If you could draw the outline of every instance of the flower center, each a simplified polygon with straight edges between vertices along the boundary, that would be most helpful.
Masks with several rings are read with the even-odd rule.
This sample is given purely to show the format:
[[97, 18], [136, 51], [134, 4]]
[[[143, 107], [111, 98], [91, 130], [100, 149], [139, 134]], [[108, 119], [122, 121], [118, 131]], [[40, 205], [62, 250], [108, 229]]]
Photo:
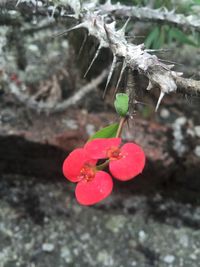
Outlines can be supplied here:
[[122, 158], [123, 156], [119, 148], [117, 147], [111, 147], [107, 152], [107, 157], [111, 160], [118, 160]]
[[84, 165], [80, 171], [80, 176], [79, 174], [80, 179], [83, 179], [87, 181], [87, 182], [92, 180], [95, 176], [95, 172], [96, 172], [94, 167], [89, 165]]

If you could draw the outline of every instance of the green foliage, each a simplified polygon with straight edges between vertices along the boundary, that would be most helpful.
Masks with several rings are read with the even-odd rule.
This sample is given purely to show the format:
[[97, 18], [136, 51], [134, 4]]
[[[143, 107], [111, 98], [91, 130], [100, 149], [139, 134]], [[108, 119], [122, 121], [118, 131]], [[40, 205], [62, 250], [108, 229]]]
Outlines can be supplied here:
[[168, 25], [162, 25], [160, 26], [155, 26], [146, 38], [145, 43], [146, 48], [158, 49], [162, 47], [163, 47], [164, 44], [171, 44], [172, 42], [176, 42], [180, 44], [186, 44], [194, 46], [198, 46], [199, 44], [199, 34], [194, 35], [194, 34], [189, 36], [179, 29], [175, 27], [171, 27]]
[[116, 136], [119, 125], [118, 123], [113, 123], [115, 124], [112, 124], [108, 126], [103, 128], [98, 131], [93, 135], [90, 137], [88, 141], [90, 141], [97, 138], [111, 138]]
[[160, 40], [159, 41], [160, 35], [160, 31], [159, 26], [155, 26], [157, 27], [154, 27], [152, 31], [150, 32], [145, 41], [145, 47], [148, 48], [152, 48], [157, 49], [161, 47], [162, 46]]
[[116, 111], [121, 117], [125, 117], [127, 115], [129, 104], [129, 98], [127, 94], [123, 93], [118, 93], [120, 94], [116, 94], [116, 98], [114, 104]]
[[169, 31], [168, 41], [169, 43], [173, 41], [174, 40], [175, 40], [183, 44], [187, 44], [191, 45], [196, 46], [196, 43], [184, 33], [180, 30], [176, 28], [172, 27]]

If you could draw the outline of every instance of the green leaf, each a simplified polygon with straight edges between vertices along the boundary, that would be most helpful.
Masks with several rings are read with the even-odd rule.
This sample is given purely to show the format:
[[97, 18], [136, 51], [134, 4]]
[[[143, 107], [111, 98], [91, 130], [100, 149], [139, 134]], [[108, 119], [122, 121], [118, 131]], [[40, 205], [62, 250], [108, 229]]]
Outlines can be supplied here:
[[127, 94], [123, 93], [118, 93], [120, 94], [116, 94], [116, 98], [114, 104], [116, 111], [120, 116], [125, 117], [127, 115], [129, 104], [129, 98]]
[[93, 135], [90, 137], [88, 141], [90, 141], [97, 138], [111, 138], [116, 136], [119, 125], [118, 123], [113, 123], [115, 124], [112, 124], [108, 126], [103, 128], [98, 131]]
[[200, 5], [200, 0], [193, 0], [194, 3], [198, 5]]
[[158, 26], [156, 26], [149, 34], [146, 39], [144, 43], [145, 43], [145, 47], [148, 48], [154, 48], [153, 45], [154, 45], [156, 41], [159, 37], [160, 30]]
[[175, 28], [171, 28], [171, 30], [169, 32], [169, 39], [171, 42], [174, 38], [177, 42], [178, 41], [183, 44], [187, 44], [191, 45], [196, 46], [195, 42], [189, 38], [188, 38], [186, 34], [185, 34], [181, 31], [180, 30]]

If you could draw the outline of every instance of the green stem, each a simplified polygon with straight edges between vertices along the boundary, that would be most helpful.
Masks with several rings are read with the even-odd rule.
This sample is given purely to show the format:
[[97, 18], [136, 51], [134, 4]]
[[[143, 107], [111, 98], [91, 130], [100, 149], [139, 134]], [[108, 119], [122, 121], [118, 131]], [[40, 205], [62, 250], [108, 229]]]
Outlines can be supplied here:
[[116, 137], [120, 137], [123, 129], [124, 123], [126, 122], [127, 118], [128, 117], [121, 117], [120, 119], [119, 126], [117, 132]]
[[[116, 137], [120, 137], [123, 129], [124, 123], [126, 122], [127, 118], [128, 117], [121, 117], [120, 120], [118, 129], [116, 135]], [[96, 169], [98, 170], [102, 170], [106, 168], [109, 164], [109, 159], [107, 160], [103, 163], [97, 166]]]
[[105, 169], [108, 165], [109, 164], [109, 160], [106, 160], [105, 162], [101, 164], [96, 167], [97, 170], [101, 170]]

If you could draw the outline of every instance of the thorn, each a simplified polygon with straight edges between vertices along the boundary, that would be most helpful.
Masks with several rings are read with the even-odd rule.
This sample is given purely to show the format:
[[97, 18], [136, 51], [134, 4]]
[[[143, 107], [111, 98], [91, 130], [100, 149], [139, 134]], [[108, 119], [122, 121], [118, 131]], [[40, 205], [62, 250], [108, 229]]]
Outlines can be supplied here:
[[176, 62], [163, 59], [159, 59], [159, 61], [173, 64], [181, 66], [183, 66], [183, 64]]
[[84, 37], [84, 39], [82, 43], [79, 51], [77, 59], [78, 57], [78, 60], [82, 52], [88, 37], [88, 35], [87, 33]]
[[149, 106], [153, 106], [148, 103], [143, 102], [135, 100], [134, 101], [133, 103], [135, 104], [139, 104]]
[[105, 24], [104, 22], [104, 27], [107, 32], [108, 28], [109, 30], [114, 31], [116, 27], [116, 21], [114, 21], [108, 24]]
[[[172, 49], [145, 49], [145, 51], [150, 53], [163, 52], [170, 52], [174, 50]], [[145, 37], [144, 35], [143, 37]]]
[[171, 71], [171, 74], [175, 77], [184, 75], [183, 74], [183, 72], [179, 72]]
[[160, 94], [156, 107], [155, 111], [157, 112], [158, 109], [163, 98], [165, 94], [162, 90], [160, 93]]
[[150, 90], [153, 88], [153, 85], [151, 81], [149, 79], [149, 83], [146, 89], [147, 90], [149, 91]]
[[104, 6], [108, 6], [108, 7], [112, 5], [111, 0], [106, 0], [104, 4]]
[[129, 17], [123, 26], [119, 31], [118, 29], [118, 33], [123, 33], [123, 35], [125, 35], [125, 31], [128, 24], [130, 20], [130, 17]]
[[102, 48], [100, 44], [90, 64], [85, 74], [84, 73], [84, 78], [85, 78], [92, 66], [94, 62], [98, 56], [100, 52], [101, 47]]
[[56, 5], [55, 5], [52, 10], [52, 13], [50, 17], [53, 18], [54, 18], [55, 13], [58, 6]]
[[61, 7], [60, 15], [62, 18], [65, 14], [65, 12], [64, 7]]
[[114, 55], [112, 64], [110, 70], [107, 80], [107, 82], [104, 90], [103, 97], [104, 98], [107, 91], [107, 88], [112, 76], [114, 70], [116, 66], [117, 61], [117, 57]]
[[117, 91], [122, 78], [124, 71], [126, 67], [126, 63], [125, 58], [123, 60], [122, 67], [120, 72], [119, 79], [118, 79], [116, 87], [114, 93], [114, 97]]
[[16, 4], [16, 7], [20, 4], [21, 0], [18, 0]]
[[109, 24], [105, 24], [104, 22], [104, 27], [105, 31], [108, 41], [109, 45], [114, 43], [113, 42], [110, 32], [111, 29], [111, 31], [115, 31], [115, 26], [116, 22], [115, 21]]
[[84, 23], [81, 23], [77, 25], [61, 33], [55, 35], [52, 37], [59, 37], [65, 34], [66, 34], [71, 31], [74, 30], [84, 27]]
[[167, 12], [170, 14], [174, 14], [177, 8], [173, 8], [173, 9]]
[[[144, 35], [140, 35], [134, 36], [136, 35], [131, 36], [129, 35], [125, 35], [125, 38], [128, 39], [132, 39], [141, 38], [145, 38], [145, 36]], [[145, 51], [147, 51], [146, 49]]]

